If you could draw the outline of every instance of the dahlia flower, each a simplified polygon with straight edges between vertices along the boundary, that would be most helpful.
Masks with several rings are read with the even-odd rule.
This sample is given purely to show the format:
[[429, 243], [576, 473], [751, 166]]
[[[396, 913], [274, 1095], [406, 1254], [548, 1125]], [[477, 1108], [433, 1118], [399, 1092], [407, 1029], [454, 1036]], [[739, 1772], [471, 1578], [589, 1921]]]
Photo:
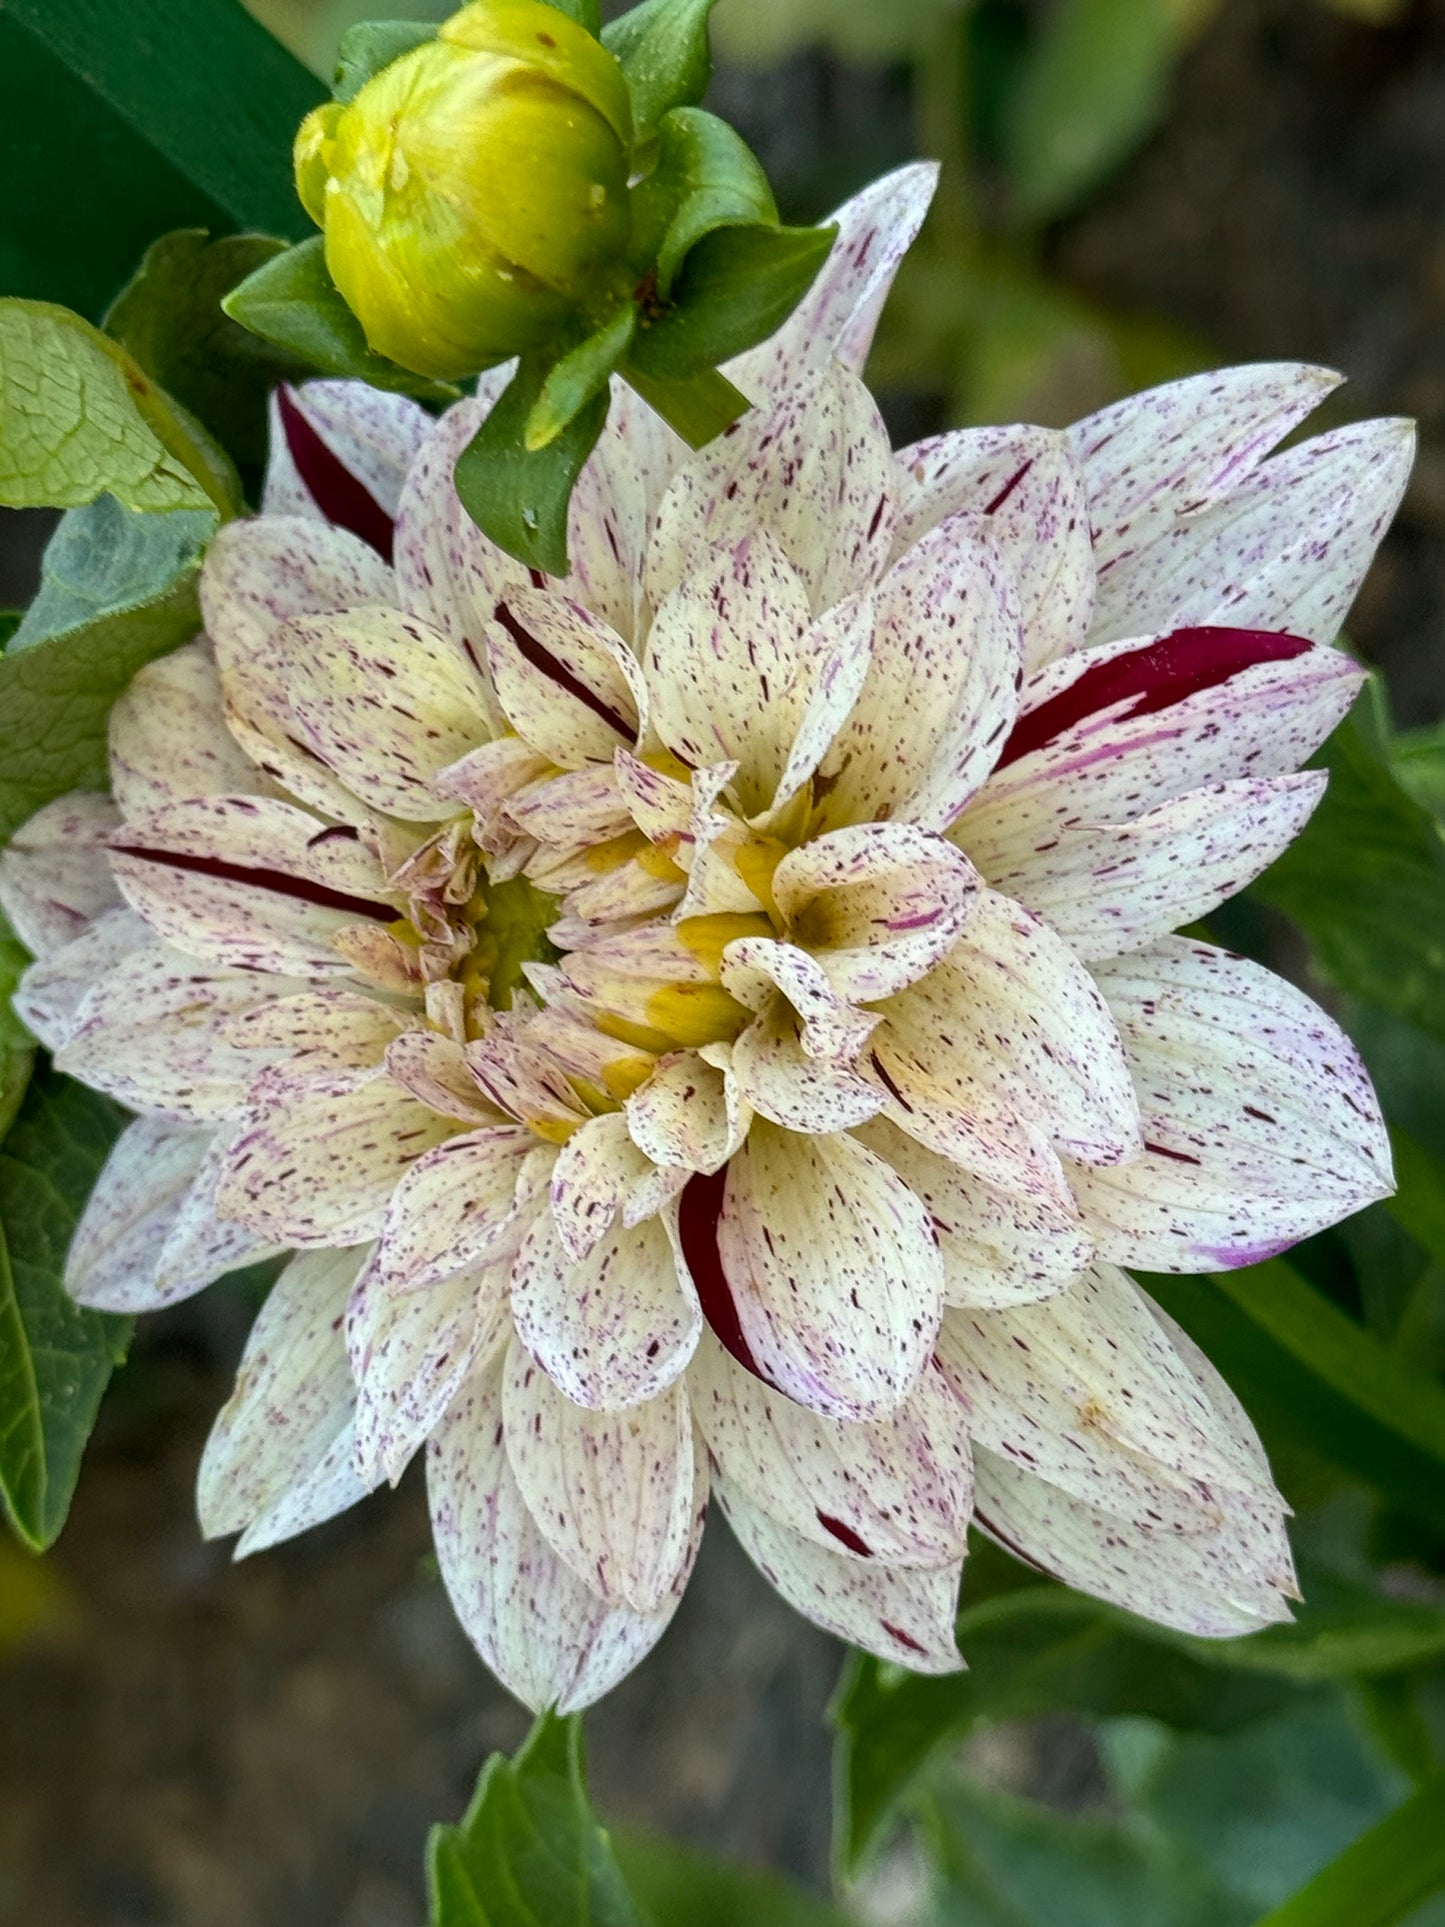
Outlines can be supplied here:
[[62, 1067], [135, 1110], [75, 1237], [68, 1279], [81, 1303], [131, 1311], [167, 1304], [262, 1254], [294, 1253], [262, 1310], [199, 1472], [201, 1523], [251, 1552], [332, 1514], [401, 1471], [423, 1443], [440, 1568], [486, 1662], [530, 1705], [582, 1706], [623, 1675], [659, 1637], [688, 1578], [711, 1492], [754, 1562], [798, 1609], [849, 1641], [923, 1671], [955, 1668], [954, 1614], [970, 1522], [1064, 1582], [1195, 1634], [1230, 1635], [1285, 1617], [1294, 1586], [1282, 1502], [1248, 1418], [1212, 1366], [1126, 1274], [1248, 1265], [1389, 1191], [1389, 1148], [1368, 1078], [1339, 1028], [1292, 985], [1176, 928], [1208, 915], [1299, 833], [1325, 780], [1299, 767], [1349, 707], [1361, 676], [1331, 644], [1405, 483], [1409, 428], [1369, 422], [1271, 453], [1335, 381], [1293, 364], [1230, 369], [1138, 395], [1060, 434], [1028, 426], [957, 431], [895, 453], [859, 373], [890, 278], [928, 203], [932, 174], [910, 168], [847, 204], [833, 261], [788, 327], [729, 371], [757, 407], [697, 455], [622, 391], [572, 505], [570, 578], [533, 577], [470, 524], [450, 476], [494, 389], [442, 416], [344, 382], [280, 392], [262, 513], [219, 534], [203, 571], [204, 636], [140, 674], [112, 718], [112, 797], [71, 796], [40, 811], [4, 857], [0, 897], [36, 957], [18, 1005]]

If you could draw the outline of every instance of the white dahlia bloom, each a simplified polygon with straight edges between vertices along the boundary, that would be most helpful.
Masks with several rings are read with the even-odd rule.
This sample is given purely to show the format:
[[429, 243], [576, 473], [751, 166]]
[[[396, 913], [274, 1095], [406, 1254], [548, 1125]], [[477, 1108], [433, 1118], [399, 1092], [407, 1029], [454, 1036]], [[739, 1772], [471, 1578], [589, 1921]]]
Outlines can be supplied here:
[[1249, 1421], [1216, 1372], [1122, 1268], [1187, 1272], [1255, 1262], [1388, 1191], [1389, 1150], [1369, 1080], [1341, 1031], [1291, 985], [1206, 943], [1171, 935], [1249, 881], [1298, 834], [1324, 782], [1299, 767], [1349, 707], [1360, 675], [1331, 644], [1405, 484], [1409, 429], [1371, 422], [1270, 454], [1334, 383], [1311, 367], [1245, 367], [1151, 391], [1076, 426], [958, 431], [894, 454], [859, 373], [891, 276], [927, 205], [931, 173], [909, 169], [848, 204], [833, 261], [783, 334], [732, 371], [759, 406], [696, 456], [623, 393], [573, 500], [570, 578], [532, 576], [471, 525], [450, 475], [492, 392], [432, 422], [411, 403], [333, 382], [278, 396], [263, 513], [220, 534], [203, 573], [204, 637], [141, 673], [112, 718], [112, 798], [68, 797], [40, 812], [2, 859], [0, 899], [37, 956], [18, 1003], [61, 1066], [135, 1109], [75, 1238], [69, 1282], [81, 1302], [129, 1311], [166, 1304], [262, 1253], [296, 1252], [264, 1307], [200, 1470], [202, 1524], [254, 1551], [331, 1514], [402, 1469], [425, 1441], [438, 1556], [458, 1612], [488, 1664], [532, 1706], [587, 1704], [659, 1637], [688, 1578], [711, 1490], [759, 1568], [800, 1611], [871, 1651], [927, 1671], [957, 1667], [953, 1616], [970, 1522], [1068, 1583], [1194, 1633], [1232, 1635], [1283, 1617], [1294, 1585], [1280, 1499]]

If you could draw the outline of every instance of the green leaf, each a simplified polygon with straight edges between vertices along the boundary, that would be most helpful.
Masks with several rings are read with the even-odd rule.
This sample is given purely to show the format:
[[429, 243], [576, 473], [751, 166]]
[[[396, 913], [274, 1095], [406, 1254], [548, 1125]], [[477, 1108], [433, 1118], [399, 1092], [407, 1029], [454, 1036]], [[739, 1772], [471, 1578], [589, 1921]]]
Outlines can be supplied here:
[[1437, 1262], [1445, 1263], [1445, 1167], [1404, 1130], [1392, 1126], [1390, 1136], [1398, 1190], [1385, 1203], [1385, 1208]]
[[88, 503], [107, 490], [139, 511], [214, 506], [228, 514], [240, 506], [239, 485], [223, 451], [120, 347], [79, 316], [48, 303], [0, 299], [0, 504], [11, 507], [69, 507]]
[[546, 373], [541, 390], [527, 417], [523, 439], [528, 453], [546, 449], [593, 399], [606, 391], [610, 378], [627, 353], [637, 326], [637, 309], [628, 303], [597, 331], [554, 363]]
[[771, 335], [796, 307], [830, 253], [837, 229], [757, 226], [719, 228], [703, 237], [688, 253], [672, 287], [670, 304], [660, 317], [639, 329], [630, 360], [644, 375], [677, 381], [732, 357]]
[[123, 9], [99, 0], [0, 0], [0, 150], [5, 162], [6, 216], [0, 240], [0, 289], [29, 297], [61, 301], [95, 319], [157, 233], [188, 225], [219, 232], [250, 227], [291, 237], [308, 229], [291, 182], [290, 152], [296, 126], [323, 93], [318, 81], [234, 0], [128, 0]]
[[454, 386], [414, 374], [369, 349], [361, 325], [331, 280], [325, 264], [323, 236], [315, 235], [264, 264], [225, 297], [221, 304], [224, 314], [308, 367], [332, 376], [362, 380], [375, 387], [436, 401], [454, 400], [460, 392]]
[[23, 619], [24, 610], [5, 609], [0, 611], [0, 654], [7, 647]]
[[432, 22], [409, 20], [374, 20], [361, 22], [348, 28], [341, 37], [333, 82], [333, 94], [340, 103], [350, 102], [373, 76], [403, 54], [436, 37], [436, 26]]
[[1258, 1923], [1258, 1927], [1391, 1927], [1421, 1902], [1445, 1887], [1445, 1774], [1439, 1774], [1422, 1786], [1410, 1799], [1363, 1835], [1311, 1880], [1308, 1885]]
[[706, 93], [711, 71], [708, 19], [716, 0], [645, 0], [604, 29], [601, 40], [620, 62], [632, 96], [634, 119], [639, 131], [651, 128], [674, 108], [699, 104]]
[[655, 264], [656, 294], [665, 304], [683, 260], [705, 235], [725, 225], [777, 226], [777, 210], [767, 177], [752, 151], [727, 123], [701, 110], [684, 108], [668, 114], [659, 129], [659, 154], [650, 175], [633, 190], [634, 242], [639, 263]]
[[19, 1535], [37, 1551], [54, 1542], [68, 1513], [86, 1440], [112, 1369], [123, 1357], [131, 1321], [75, 1307], [61, 1282], [65, 1255], [80, 1212], [125, 1117], [116, 1105], [69, 1079], [51, 1073], [33, 1082], [0, 1153], [0, 1495]]
[[726, 1863], [693, 1846], [657, 1835], [619, 1831], [614, 1840], [615, 1854], [635, 1900], [650, 1918], [672, 1927], [768, 1927], [849, 1927], [849, 1920], [830, 1904], [778, 1875], [756, 1868]]
[[1001, 135], [1006, 166], [1020, 211], [1030, 221], [1048, 221], [1068, 210], [1143, 140], [1164, 113], [1172, 68], [1194, 33], [1214, 9], [1215, 0], [1081, 0], [1059, 0], [1046, 14], [1004, 114]]
[[544, 0], [544, 2], [574, 21], [595, 37], [599, 37], [601, 20], [599, 0]]
[[223, 314], [221, 300], [257, 268], [284, 251], [286, 243], [263, 235], [240, 235], [211, 240], [204, 230], [188, 229], [163, 236], [148, 249], [140, 269], [105, 316], [104, 329], [130, 353], [142, 369], [194, 414], [238, 461], [257, 466], [265, 461], [267, 432], [266, 398], [276, 382], [303, 374], [308, 364], [267, 344]]
[[1153, 1277], [1144, 1281], [1152, 1296], [1204, 1347], [1258, 1421], [1267, 1416], [1286, 1428], [1292, 1437], [1416, 1515], [1445, 1526], [1445, 1390], [1411, 1367], [1281, 1260], [1206, 1279]]
[[581, 1721], [543, 1714], [513, 1760], [494, 1754], [483, 1770], [472, 1804], [459, 1826], [435, 1826], [429, 1840], [428, 1871], [432, 1927], [642, 1927], [607, 1838], [588, 1805], [583, 1773]]
[[72, 788], [104, 789], [108, 783], [107, 730], [110, 707], [141, 666], [188, 641], [200, 626], [196, 584], [202, 548], [217, 524], [213, 514], [137, 515], [106, 498], [63, 517], [47, 550], [38, 601], [0, 662], [0, 841], [44, 803]]
[[458, 460], [454, 479], [462, 504], [483, 532], [527, 566], [558, 577], [568, 574], [567, 519], [572, 488], [605, 423], [610, 398], [605, 388], [593, 396], [544, 449], [530, 450], [525, 442], [527, 422], [543, 391], [549, 365], [539, 358], [523, 358], [508, 386]]
[[1289, 915], [1305, 932], [1314, 968], [1325, 980], [1445, 1038], [1445, 842], [1428, 811], [1405, 791], [1383, 757], [1371, 746], [1359, 706], [1312, 763], [1330, 770], [1328, 790], [1303, 835], [1252, 887], [1249, 893]]
[[1391, 760], [1395, 774], [1406, 791], [1438, 820], [1445, 818], [1445, 726], [1438, 725], [1431, 729], [1401, 733], [1393, 740]]
[[33, 1040], [15, 1015], [11, 1005], [11, 997], [29, 958], [4, 917], [0, 915], [0, 1145], [4, 1139], [17, 1113], [29, 1084], [34, 1062], [35, 1048]]

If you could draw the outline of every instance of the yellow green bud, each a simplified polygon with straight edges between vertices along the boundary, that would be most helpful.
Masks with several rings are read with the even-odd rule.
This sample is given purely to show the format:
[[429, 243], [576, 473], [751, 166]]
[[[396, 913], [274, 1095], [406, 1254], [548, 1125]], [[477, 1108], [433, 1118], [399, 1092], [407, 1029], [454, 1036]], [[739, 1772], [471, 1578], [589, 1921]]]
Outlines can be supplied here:
[[443, 23], [438, 35], [380, 70], [349, 103], [318, 108], [303, 124], [294, 149], [298, 194], [324, 232], [327, 268], [376, 351], [421, 374], [454, 379], [535, 345], [553, 333], [573, 305], [600, 291], [615, 274], [629, 235], [627, 188], [632, 130], [627, 86], [617, 62], [589, 33], [542, 0], [477, 0]]

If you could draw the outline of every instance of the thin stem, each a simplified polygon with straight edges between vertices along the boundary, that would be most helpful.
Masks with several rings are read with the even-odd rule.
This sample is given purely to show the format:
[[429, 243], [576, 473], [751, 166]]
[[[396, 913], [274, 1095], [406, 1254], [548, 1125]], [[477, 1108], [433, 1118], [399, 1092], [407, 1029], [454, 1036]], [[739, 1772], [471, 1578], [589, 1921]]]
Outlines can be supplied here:
[[693, 448], [703, 447], [739, 419], [753, 404], [716, 369], [704, 369], [682, 380], [664, 380], [643, 373], [625, 362], [619, 372], [641, 397]]

